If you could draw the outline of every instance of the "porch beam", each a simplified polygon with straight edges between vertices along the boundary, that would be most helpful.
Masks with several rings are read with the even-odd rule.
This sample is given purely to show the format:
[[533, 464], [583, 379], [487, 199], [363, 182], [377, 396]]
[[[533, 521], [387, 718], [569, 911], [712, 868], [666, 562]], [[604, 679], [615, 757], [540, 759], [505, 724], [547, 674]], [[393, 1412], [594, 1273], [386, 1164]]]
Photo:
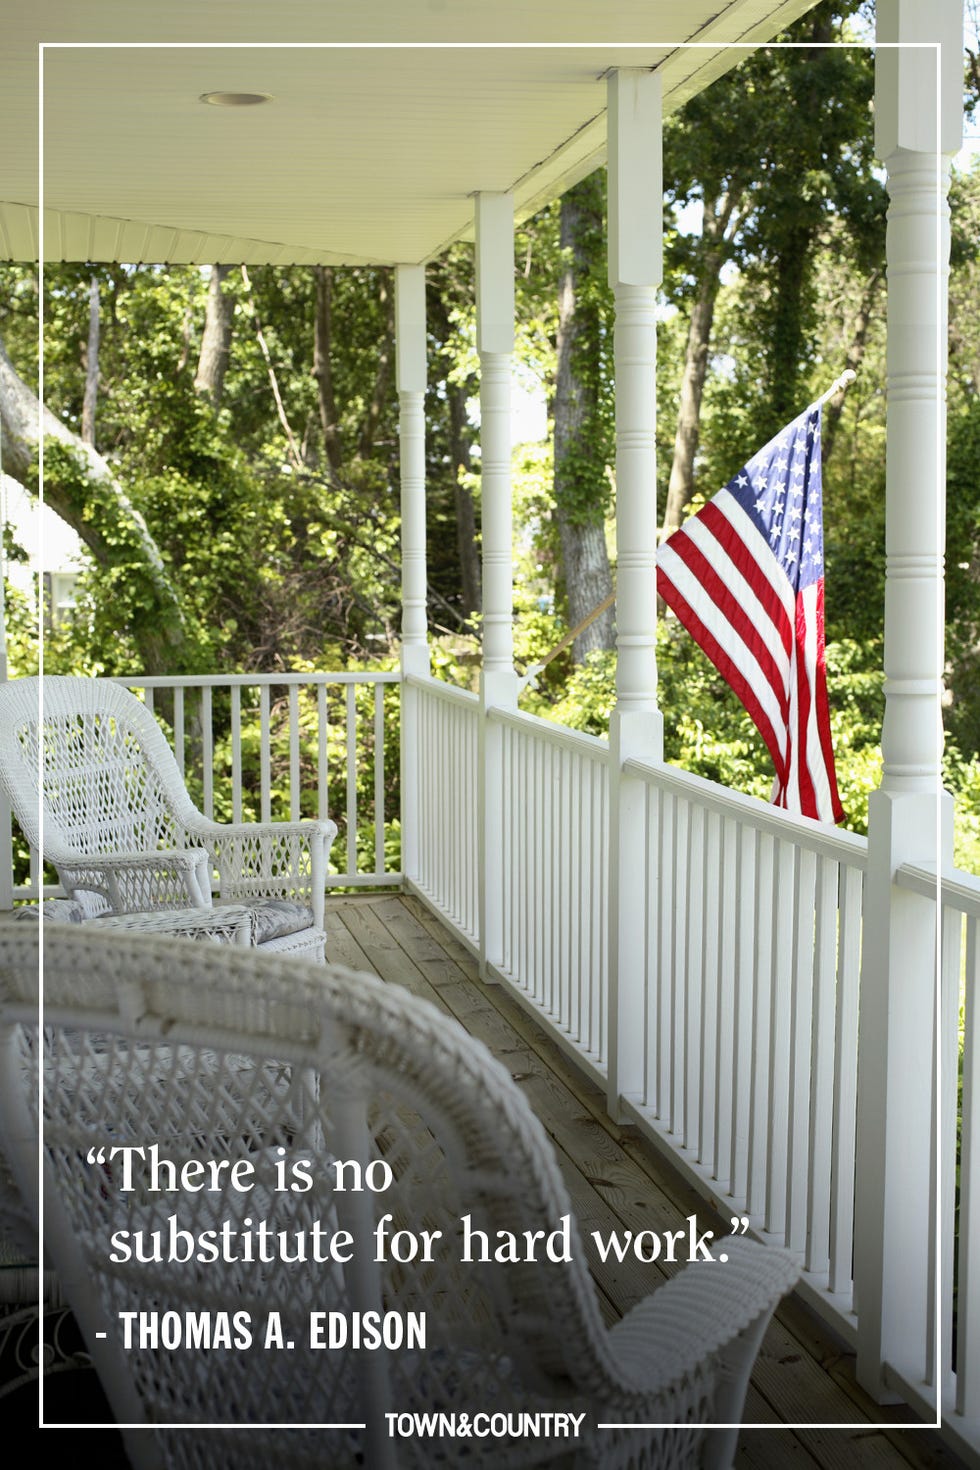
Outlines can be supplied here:
[[882, 733], [883, 774], [880, 788], [869, 798], [869, 835], [859, 1029], [855, 1257], [855, 1300], [858, 1317], [857, 1378], [881, 1402], [897, 1397], [889, 1368], [908, 1381], [934, 1382], [935, 1311], [933, 1218], [936, 1196], [933, 1120], [938, 901], [895, 886], [895, 873], [904, 862], [943, 868], [951, 862], [951, 801], [941, 790], [941, 691], [943, 674], [946, 324], [949, 245], [948, 193], [951, 157], [961, 146], [962, 0], [878, 0], [877, 19], [876, 98], [876, 148], [886, 167], [889, 199], [886, 253], [888, 288], [886, 476], [885, 709]]
[[657, 515], [655, 439], [656, 417], [656, 295], [662, 276], [662, 86], [659, 74], [632, 69], [614, 72], [608, 80], [608, 274], [615, 301], [614, 345], [616, 437], [617, 652], [616, 703], [610, 722], [610, 858], [608, 1106], [613, 1118], [623, 1117], [622, 1100], [643, 1100], [645, 953], [656, 953], [656, 939], [645, 929], [646, 917], [656, 912], [648, 887], [658, 880], [645, 863], [646, 787], [622, 769], [628, 759], [662, 760], [662, 721], [656, 702], [656, 573]]
[[511, 483], [511, 368], [514, 345], [514, 208], [510, 193], [480, 193], [475, 199], [476, 278], [476, 330], [480, 369], [480, 426], [483, 607], [482, 667], [480, 685], [481, 711], [478, 764], [480, 976], [488, 980], [492, 969], [503, 966], [504, 824], [504, 730], [487, 717], [492, 707], [516, 709], [518, 684], [513, 662], [512, 488]]

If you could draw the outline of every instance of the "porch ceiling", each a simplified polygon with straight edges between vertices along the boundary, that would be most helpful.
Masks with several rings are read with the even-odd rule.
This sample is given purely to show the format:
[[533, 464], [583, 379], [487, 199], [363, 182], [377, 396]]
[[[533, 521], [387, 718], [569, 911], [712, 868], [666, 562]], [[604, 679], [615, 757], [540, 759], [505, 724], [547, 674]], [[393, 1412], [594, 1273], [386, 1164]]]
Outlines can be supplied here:
[[[44, 42], [44, 248], [47, 259], [182, 262], [312, 263], [419, 262], [471, 231], [473, 192], [513, 190], [518, 211], [526, 214], [603, 161], [605, 145], [605, 69], [616, 64], [662, 68], [668, 109], [678, 107], [742, 54], [714, 44], [765, 42], [807, 9], [815, 0], [432, 0], [251, 0], [35, 0], [33, 6], [6, 7], [4, 56], [0, 62], [0, 132], [6, 141], [0, 204], [0, 259], [36, 259], [38, 252], [38, 42]], [[269, 105], [230, 110], [201, 104], [200, 94], [216, 90], [266, 92], [276, 99]], [[710, 44], [708, 49], [678, 49], [683, 40]]]

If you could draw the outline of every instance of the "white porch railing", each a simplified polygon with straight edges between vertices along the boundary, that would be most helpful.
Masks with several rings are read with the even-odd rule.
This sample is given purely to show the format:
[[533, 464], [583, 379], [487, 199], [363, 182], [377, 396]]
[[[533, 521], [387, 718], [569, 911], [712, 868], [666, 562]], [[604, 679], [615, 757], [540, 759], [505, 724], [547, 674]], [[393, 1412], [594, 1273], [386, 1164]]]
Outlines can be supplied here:
[[[394, 858], [385, 766], [397, 774], [399, 752], [386, 750], [385, 701], [399, 698], [400, 674], [393, 673], [260, 674], [116, 679], [140, 695], [160, 719], [193, 796], [207, 816], [227, 821], [296, 819], [301, 816], [332, 817], [339, 829], [331, 853], [331, 887], [398, 885], [402, 875]], [[41, 890], [38, 854], [31, 852], [29, 880], [13, 889], [13, 899], [37, 898]], [[48, 883], [43, 893], [58, 893], [57, 885]]]
[[[500, 885], [502, 963], [485, 965], [488, 976], [505, 984], [598, 1081], [607, 1078], [617, 1014], [643, 1035], [640, 1087], [614, 1099], [622, 1118], [635, 1122], [727, 1216], [749, 1215], [754, 1233], [800, 1252], [804, 1294], [852, 1346], [860, 1341], [861, 1323], [852, 1274], [857, 1120], [857, 1051], [866, 839], [801, 820], [673, 768], [627, 761], [622, 778], [644, 790], [639, 817], [646, 902], [629, 923], [642, 959], [637, 993], [626, 1007], [611, 995], [607, 963], [614, 896], [609, 890], [612, 785], [608, 744], [512, 710], [481, 710], [479, 700], [428, 680], [411, 680], [420, 700], [418, 777], [431, 832], [420, 835], [425, 881], [413, 885], [479, 951], [479, 919], [470, 884], [465, 931], [452, 913], [460, 908], [460, 874], [477, 872], [482, 823], [473, 759], [479, 759], [481, 722], [501, 736], [502, 841], [498, 860], [486, 855], [485, 882]], [[980, 880], [960, 873], [942, 885], [941, 1271], [940, 1341], [914, 1344], [907, 1364], [887, 1364], [888, 1381], [930, 1419], [938, 1380], [945, 1434], [970, 1463], [980, 1463], [980, 1092], [976, 1018], [980, 963]], [[936, 876], [903, 867], [896, 881], [936, 900]], [[956, 1086], [961, 1026], [965, 1034], [961, 1101]], [[460, 748], [466, 750], [463, 778], [446, 769]], [[905, 1262], [902, 1269], [932, 1271], [928, 1262]]]
[[[328, 675], [146, 680], [138, 686], [163, 719], [189, 782], [206, 810], [219, 817], [329, 815], [339, 822], [337, 886], [403, 883], [424, 898], [483, 961], [487, 976], [506, 985], [599, 1082], [609, 1079], [614, 1051], [641, 1038], [641, 1063], [611, 1100], [620, 1117], [640, 1126], [726, 1215], [748, 1215], [755, 1233], [800, 1252], [804, 1293], [852, 1344], [861, 1344], [862, 1321], [852, 1279], [860, 969], [866, 841], [788, 815], [670, 767], [627, 760], [622, 773], [637, 831], [642, 901], [629, 916], [631, 995], [611, 994], [610, 931], [621, 896], [610, 891], [613, 776], [608, 743], [507, 708], [483, 710], [478, 697], [426, 677], [403, 681], [404, 809], [414, 811], [404, 878], [386, 858], [386, 767], [397, 769], [397, 751], [385, 749], [385, 704], [399, 675]], [[980, 1073], [976, 1032], [980, 961], [980, 880], [957, 872], [941, 884], [939, 1157], [912, 1171], [914, 1178], [937, 1172], [942, 1229], [930, 1262], [902, 1262], [902, 1270], [939, 1271], [938, 1338], [908, 1344], [907, 1357], [886, 1365], [887, 1381], [927, 1416], [940, 1398], [945, 1432], [968, 1461], [980, 1464]], [[481, 879], [496, 892], [499, 951], [491, 963], [480, 931]], [[936, 875], [907, 865], [895, 880], [936, 904]], [[500, 783], [489, 793], [479, 765], [491, 735]], [[480, 805], [498, 805], [490, 826]]]
[[[980, 1055], [977, 1008], [980, 997], [980, 879], [958, 871], [943, 877], [941, 888], [938, 1127], [938, 1158], [939, 1220], [942, 1226], [937, 1280], [935, 1238], [931, 1243], [930, 1282], [938, 1286], [939, 1362], [936, 1366], [937, 1340], [931, 1331], [924, 1343], [911, 1344], [907, 1362], [888, 1364], [889, 1375], [910, 1401], [933, 1413], [938, 1390], [945, 1428], [959, 1450], [980, 1458], [980, 1228], [977, 1223], [980, 1206]], [[906, 865], [897, 872], [897, 884], [935, 900], [937, 892], [936, 873]], [[932, 1322], [937, 1316], [933, 1294]]]
[[414, 889], [475, 948], [479, 938], [479, 821], [478, 808], [480, 712], [477, 696], [438, 681], [411, 677], [405, 683], [416, 698], [417, 726], [414, 773], [417, 784], [418, 824], [415, 871], [409, 875]]
[[[674, 769], [628, 762], [624, 773], [643, 782], [647, 904], [636, 922], [636, 941], [644, 950], [642, 996], [631, 1022], [644, 1036], [644, 1073], [641, 1093], [620, 1100], [623, 1111], [670, 1151], [726, 1213], [748, 1214], [759, 1232], [801, 1252], [810, 1289], [853, 1340], [851, 1261], [853, 1233], [858, 995], [865, 840], [852, 834], [831, 832]], [[487, 862], [487, 881], [501, 885], [502, 963], [488, 966], [489, 976], [506, 982], [598, 1081], [606, 1079], [611, 1015], [609, 988], [609, 748], [606, 742], [513, 710], [490, 709], [486, 721], [502, 730], [503, 840], [497, 862]], [[420, 801], [431, 822], [417, 888], [451, 922], [477, 862], [477, 780], [453, 775], [453, 752], [465, 747], [464, 774], [478, 753], [479, 701], [431, 681], [412, 681], [420, 690]], [[479, 944], [477, 911], [470, 905], [464, 935], [473, 948]]]
[[641, 1011], [635, 1018], [645, 1037], [643, 1095], [623, 1100], [623, 1112], [668, 1148], [725, 1215], [748, 1216], [756, 1233], [800, 1253], [807, 1292], [853, 1340], [851, 1257], [853, 1240], [858, 1006], [865, 839], [791, 816], [676, 769], [630, 761], [623, 770], [645, 784], [644, 824], [648, 902], [642, 928], [644, 959]]
[[597, 1076], [604, 1076], [607, 1058], [609, 813], [609, 748], [605, 741], [524, 714], [497, 709], [489, 711], [489, 720], [502, 728], [503, 836], [498, 875], [502, 896], [502, 964], [490, 967], [491, 975], [508, 980], [549, 1021], [561, 1043], [569, 1045]]

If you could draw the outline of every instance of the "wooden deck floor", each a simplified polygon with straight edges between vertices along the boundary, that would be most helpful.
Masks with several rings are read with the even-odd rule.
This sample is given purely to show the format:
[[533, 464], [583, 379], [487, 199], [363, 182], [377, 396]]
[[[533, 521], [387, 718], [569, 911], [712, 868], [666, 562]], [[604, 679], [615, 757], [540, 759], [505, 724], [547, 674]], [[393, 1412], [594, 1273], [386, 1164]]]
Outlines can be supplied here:
[[[700, 1228], [725, 1233], [728, 1227], [635, 1129], [614, 1124], [605, 1113], [603, 1096], [503, 986], [482, 984], [469, 953], [417, 899], [397, 894], [330, 898], [327, 903], [328, 960], [371, 972], [430, 1000], [481, 1040], [511, 1072], [553, 1139], [582, 1232], [621, 1227], [663, 1229], [684, 1227], [688, 1216], [696, 1212]], [[746, 1407], [746, 1422], [770, 1427], [743, 1430], [736, 1464], [740, 1470], [829, 1467], [835, 1470], [883, 1470], [887, 1467], [950, 1470], [961, 1465], [932, 1431], [914, 1427], [919, 1421], [904, 1407], [877, 1408], [855, 1383], [852, 1354], [833, 1340], [807, 1307], [791, 1299], [781, 1308], [766, 1337], [756, 1365]], [[658, 1266], [633, 1263], [602, 1265], [596, 1256], [591, 1262], [606, 1317], [612, 1322], [657, 1285], [664, 1275]], [[785, 1424], [834, 1425], [792, 1430], [778, 1427]], [[908, 1423], [904, 1430], [882, 1429], [883, 1423]]]

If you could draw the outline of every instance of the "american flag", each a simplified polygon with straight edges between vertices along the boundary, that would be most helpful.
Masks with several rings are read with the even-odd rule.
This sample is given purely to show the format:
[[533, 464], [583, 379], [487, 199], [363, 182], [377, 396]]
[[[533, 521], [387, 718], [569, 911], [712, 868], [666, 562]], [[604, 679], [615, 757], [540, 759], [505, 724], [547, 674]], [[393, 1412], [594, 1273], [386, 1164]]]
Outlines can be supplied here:
[[814, 404], [761, 450], [728, 482], [727, 486], [665, 542], [658, 553], [658, 591], [742, 701], [767, 745], [776, 770], [772, 801], [787, 811], [838, 823], [844, 815], [838, 795], [830, 730], [825, 669], [821, 451], [821, 406]]

